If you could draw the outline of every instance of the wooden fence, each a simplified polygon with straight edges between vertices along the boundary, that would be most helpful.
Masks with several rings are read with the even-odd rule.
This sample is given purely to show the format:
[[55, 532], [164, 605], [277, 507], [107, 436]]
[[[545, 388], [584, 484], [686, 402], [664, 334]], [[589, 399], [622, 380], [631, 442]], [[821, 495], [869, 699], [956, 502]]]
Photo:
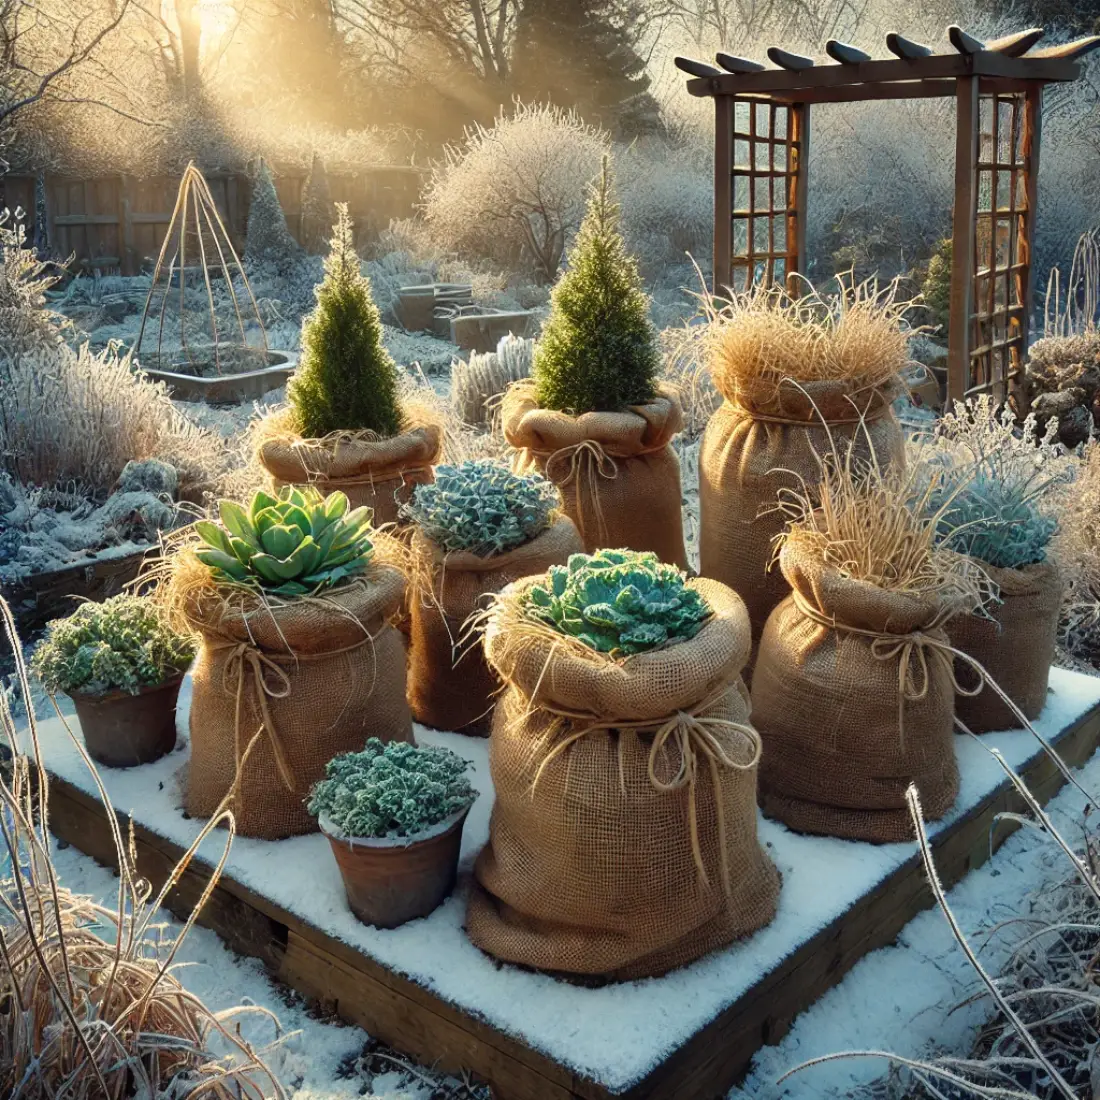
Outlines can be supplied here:
[[[146, 260], [157, 257], [167, 231], [179, 184], [178, 178], [111, 176], [85, 180], [48, 174], [45, 179], [47, 231], [51, 256], [61, 260], [73, 255], [78, 265], [91, 268], [116, 269], [127, 275], [137, 273]], [[331, 200], [348, 202], [359, 242], [371, 240], [395, 218], [410, 217], [420, 196], [421, 170], [407, 166], [370, 168], [354, 175], [328, 175]], [[211, 173], [205, 177], [234, 246], [243, 250], [252, 184], [247, 174]], [[301, 240], [302, 195], [307, 175], [303, 172], [280, 172], [275, 178], [276, 189], [291, 232]], [[0, 177], [0, 206], [26, 211], [29, 239], [35, 208], [35, 179], [28, 176]]]

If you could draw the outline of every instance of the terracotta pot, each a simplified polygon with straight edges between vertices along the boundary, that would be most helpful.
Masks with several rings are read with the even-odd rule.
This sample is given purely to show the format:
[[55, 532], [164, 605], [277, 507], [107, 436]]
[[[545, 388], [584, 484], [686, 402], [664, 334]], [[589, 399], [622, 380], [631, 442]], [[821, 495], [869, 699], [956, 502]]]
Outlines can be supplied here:
[[328, 839], [343, 877], [350, 909], [362, 922], [382, 928], [395, 928], [409, 921], [426, 916], [441, 904], [454, 887], [464, 822], [469, 812], [469, 807], [415, 838], [349, 838], [342, 836], [322, 815], [321, 830]]
[[183, 676], [179, 675], [160, 685], [144, 689], [135, 695], [120, 691], [101, 694], [74, 693], [72, 697], [88, 752], [95, 761], [110, 767], [126, 768], [152, 762], [172, 751], [176, 742], [175, 712], [178, 695]]

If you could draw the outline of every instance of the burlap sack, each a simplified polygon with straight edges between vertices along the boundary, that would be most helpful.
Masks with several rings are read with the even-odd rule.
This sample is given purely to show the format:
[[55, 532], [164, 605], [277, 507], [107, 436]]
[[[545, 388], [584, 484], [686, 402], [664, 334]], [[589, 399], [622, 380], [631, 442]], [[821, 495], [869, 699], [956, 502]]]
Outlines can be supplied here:
[[355, 581], [322, 597], [297, 600], [270, 610], [260, 607], [243, 615], [220, 600], [194, 605], [187, 614], [203, 638], [192, 668], [193, 694], [190, 715], [191, 754], [186, 783], [186, 809], [194, 817], [210, 817], [230, 789], [245, 750], [258, 730], [263, 730], [244, 762], [239, 789], [231, 805], [240, 835], [271, 839], [316, 831], [317, 824], [303, 804], [331, 758], [342, 752], [361, 750], [368, 738], [412, 741], [411, 719], [405, 696], [405, 655], [402, 637], [387, 621], [401, 606], [406, 582], [401, 572], [377, 563], [364, 580]]
[[502, 424], [506, 440], [518, 451], [517, 472], [537, 470], [557, 485], [563, 495], [564, 511], [576, 526], [588, 553], [604, 548], [624, 548], [655, 552], [661, 561], [687, 568], [682, 526], [680, 465], [669, 440], [682, 429], [682, 409], [673, 389], [665, 388], [652, 401], [619, 413], [592, 412], [574, 416], [537, 407], [532, 381], [522, 381], [507, 389], [502, 403]]
[[[699, 463], [700, 525], [700, 573], [731, 586], [745, 600], [756, 646], [771, 610], [789, 593], [789, 587], [778, 568], [769, 568], [775, 552], [775, 539], [783, 530], [787, 519], [776, 507], [780, 488], [800, 489], [800, 477], [811, 490], [820, 480], [819, 458], [830, 454], [833, 447], [844, 458], [854, 438], [853, 458], [864, 461], [873, 451], [880, 464], [904, 461], [904, 437], [890, 407], [893, 392], [872, 391], [849, 399], [843, 386], [837, 383], [805, 383], [802, 392], [792, 386], [783, 386], [777, 399], [765, 408], [745, 408], [726, 400], [709, 420], [702, 442]], [[866, 412], [866, 429], [858, 423], [859, 412]]]
[[[1055, 564], [1047, 562], [1016, 569], [1002, 569], [983, 564], [983, 568], [1000, 590], [1000, 601], [987, 608], [988, 618], [971, 614], [957, 616], [949, 621], [946, 629], [953, 646], [978, 661], [1029, 721], [1038, 717], [1045, 705], [1063, 594], [1063, 580]], [[957, 694], [954, 713], [974, 733], [1020, 728], [1020, 721], [991, 688], [985, 686], [975, 695]], [[960, 661], [956, 670], [959, 683], [971, 690], [978, 688], [978, 673]]]
[[660, 975], [766, 925], [775, 914], [780, 876], [757, 840], [756, 774], [759, 740], [747, 723], [748, 707], [739, 671], [749, 651], [749, 629], [742, 602], [726, 587], [702, 579], [694, 582], [716, 612], [694, 639], [620, 661], [563, 650], [552, 632], [516, 643], [514, 634], [492, 619], [484, 641], [488, 657], [507, 684], [494, 715], [489, 761], [496, 794], [488, 844], [479, 856], [467, 916], [467, 931], [477, 947], [505, 961], [558, 973], [623, 980]]
[[751, 691], [753, 719], [765, 744], [759, 784], [764, 813], [799, 831], [877, 842], [910, 841], [914, 835], [904, 793], [911, 782], [918, 786], [926, 819], [937, 820], [953, 805], [959, 786], [953, 731], [954, 685], [951, 656], [935, 644], [947, 645], [947, 634], [938, 626], [951, 612], [936, 595], [903, 594], [849, 579], [790, 540], [781, 551], [780, 566], [793, 591], [771, 613], [761, 638]]
[[443, 432], [437, 424], [422, 424], [394, 437], [386, 439], [365, 439], [349, 433], [336, 433], [331, 439], [315, 440], [282, 436], [264, 440], [257, 449], [259, 460], [272, 477], [276, 488], [289, 484], [312, 484], [324, 495], [340, 490], [347, 495], [352, 507], [367, 506], [373, 509], [375, 526], [397, 521], [401, 505], [408, 501], [416, 484], [434, 481], [433, 467], [439, 456]]
[[408, 696], [414, 719], [431, 727], [481, 736], [489, 735], [492, 708], [501, 683], [486, 663], [483, 648], [468, 636], [468, 618], [486, 606], [485, 595], [498, 592], [520, 578], [544, 573], [553, 564], [564, 564], [570, 555], [584, 550], [578, 532], [569, 518], [560, 515], [547, 531], [511, 551], [483, 558], [468, 552], [445, 552], [417, 528], [412, 539], [414, 560], [423, 564], [417, 572], [430, 570], [431, 592], [410, 593], [411, 632], [410, 637]]

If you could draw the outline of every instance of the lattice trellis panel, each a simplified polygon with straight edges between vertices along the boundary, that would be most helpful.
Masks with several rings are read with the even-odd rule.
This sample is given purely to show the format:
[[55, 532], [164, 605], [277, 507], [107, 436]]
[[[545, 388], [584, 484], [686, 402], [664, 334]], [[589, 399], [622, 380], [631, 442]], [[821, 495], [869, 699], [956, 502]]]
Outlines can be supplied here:
[[801, 105], [754, 99], [733, 98], [731, 106], [731, 218], [729, 279], [726, 285], [738, 293], [756, 284], [785, 283], [801, 267], [804, 242], [804, 164], [806, 145], [806, 113]]
[[1026, 355], [1028, 318], [1031, 296], [1031, 247], [1036, 138], [1035, 119], [1025, 93], [1000, 93], [981, 96], [979, 148], [973, 214], [975, 227], [971, 313], [970, 366], [967, 393], [992, 392], [999, 401], [1008, 396]]

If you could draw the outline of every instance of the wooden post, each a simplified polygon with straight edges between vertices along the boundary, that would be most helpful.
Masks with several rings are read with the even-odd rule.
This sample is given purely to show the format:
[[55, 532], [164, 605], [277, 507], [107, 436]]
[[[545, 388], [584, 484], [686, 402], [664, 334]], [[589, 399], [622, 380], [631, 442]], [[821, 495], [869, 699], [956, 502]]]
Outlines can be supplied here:
[[732, 184], [734, 99], [725, 95], [716, 95], [714, 99], [715, 107], [714, 204], [713, 293], [716, 297], [725, 293], [732, 284], [732, 249], [733, 182]]
[[132, 216], [132, 203], [131, 178], [127, 175], [121, 175], [119, 183], [118, 224], [118, 251], [121, 273], [129, 276], [137, 274], [137, 263]]
[[970, 384], [970, 362], [976, 221], [977, 175], [980, 133], [979, 77], [971, 76], [958, 79], [957, 85], [957, 123], [953, 225], [953, 256], [950, 300], [947, 401], [962, 400]]
[[810, 108], [808, 103], [797, 103], [791, 105], [789, 119], [789, 158], [791, 173], [788, 194], [787, 247], [791, 257], [787, 273], [787, 285], [791, 294], [799, 294], [797, 275], [804, 273], [807, 267], [807, 251], [806, 247], [807, 221], [809, 145], [810, 139]]
[[1030, 327], [1035, 304], [1035, 273], [1033, 252], [1038, 204], [1038, 180], [1040, 161], [1043, 91], [1043, 85], [1029, 86], [1025, 96], [1022, 144], [1025, 178], [1025, 206], [1020, 244], [1022, 261], [1027, 265], [1022, 278], [1024, 308], [1021, 312], [1021, 363], [1027, 358]]

